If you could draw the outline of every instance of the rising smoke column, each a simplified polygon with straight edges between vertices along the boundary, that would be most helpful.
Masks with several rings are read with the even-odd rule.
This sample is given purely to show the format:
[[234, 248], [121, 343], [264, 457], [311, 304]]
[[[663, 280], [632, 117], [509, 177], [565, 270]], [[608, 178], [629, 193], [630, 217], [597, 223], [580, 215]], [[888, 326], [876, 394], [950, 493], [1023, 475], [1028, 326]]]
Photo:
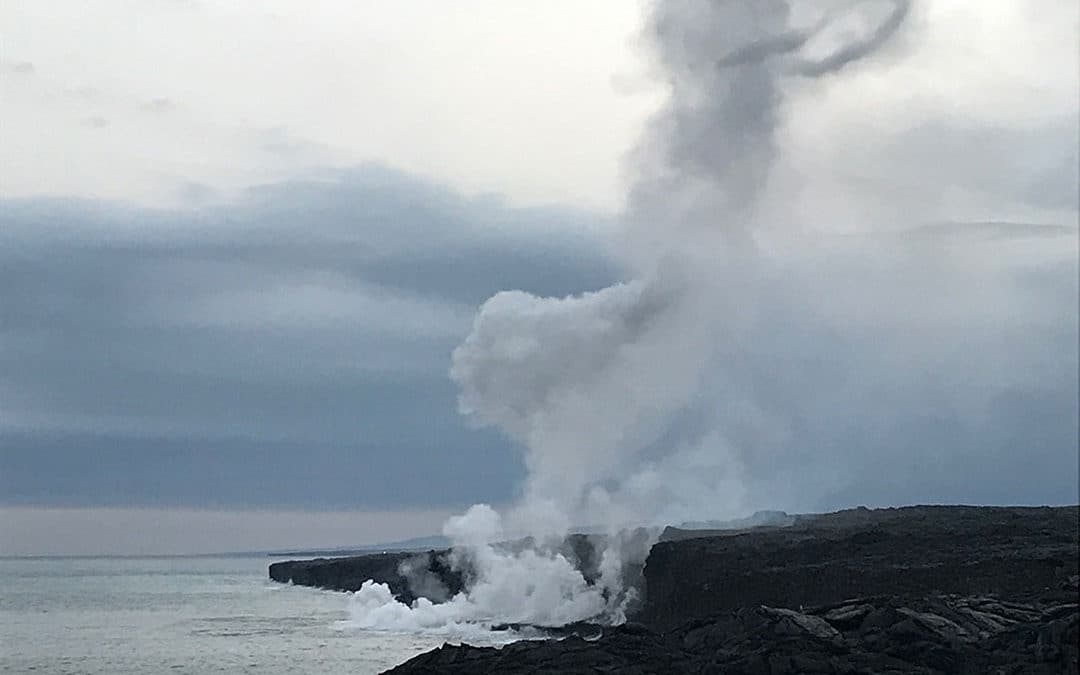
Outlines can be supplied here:
[[[793, 26], [791, 6], [782, 0], [658, 2], [649, 21], [658, 61], [670, 90], [669, 103], [653, 121], [637, 153], [640, 173], [632, 190], [624, 248], [638, 280], [574, 298], [539, 298], [518, 292], [501, 293], [482, 306], [472, 332], [454, 354], [451, 374], [461, 387], [460, 410], [482, 424], [497, 426], [525, 446], [528, 474], [523, 502], [510, 514], [516, 528], [562, 532], [570, 525], [597, 522], [616, 525], [672, 517], [671, 505], [707, 494], [720, 511], [735, 509], [742, 503], [740, 463], [729, 447], [736, 438], [761, 436], [769, 422], [752, 399], [733, 391], [718, 402], [730, 411], [724, 429], [695, 410], [703, 386], [724, 388], [725, 359], [738, 359], [737, 350], [752, 328], [762, 272], [754, 244], [756, 209], [774, 164], [784, 87], [790, 80], [830, 76], [871, 55], [899, 29], [909, 9], [906, 1], [851, 3], [819, 10], [807, 26]], [[833, 21], [864, 11], [876, 22], [857, 36], [807, 54], [814, 42], [827, 42]], [[682, 479], [703, 473], [707, 484], [686, 494]], [[702, 426], [692, 438], [672, 436], [673, 426], [691, 427]]]
[[[451, 376], [460, 387], [459, 410], [477, 424], [496, 427], [523, 447], [527, 474], [521, 499], [503, 514], [481, 504], [447, 524], [446, 532], [477, 574], [471, 588], [444, 604], [406, 607], [372, 584], [358, 593], [357, 621], [366, 627], [443, 629], [471, 622], [517, 621], [547, 624], [600, 617], [619, 621], [627, 599], [620, 574], [627, 549], [614, 545], [605, 550], [597, 583], [589, 584], [553, 546], [574, 526], [599, 525], [614, 533], [624, 526], [739, 516], [758, 508], [813, 508], [826, 493], [904, 463], [887, 454], [918, 453], [918, 462], [949, 466], [937, 444], [961, 441], [978, 450], [1003, 436], [993, 419], [1012, 407], [1042, 403], [1041, 386], [1074, 388], [1076, 327], [1061, 318], [1075, 312], [1075, 294], [1033, 301], [1029, 268], [1001, 266], [1002, 252], [990, 242], [914, 236], [838, 242], [800, 239], [786, 252], [762, 245], [762, 210], [784, 196], [769, 183], [781, 158], [779, 129], [824, 78], [839, 85], [853, 68], [867, 68], [903, 27], [910, 9], [907, 1], [690, 0], [655, 4], [648, 25], [656, 63], [670, 95], [632, 156], [635, 172], [619, 247], [630, 281], [574, 297], [542, 298], [518, 291], [501, 292], [482, 305], [469, 335], [453, 354]], [[514, 553], [488, 543], [534, 534], [539, 546]], [[1075, 241], [1053, 263], [1070, 279], [1076, 279]], [[912, 434], [916, 422], [931, 430], [923, 449]], [[797, 214], [789, 224], [793, 233], [805, 226]], [[1071, 408], [1074, 449], [1076, 404]], [[1064, 354], [1065, 364], [1045, 355]]]
[[[776, 0], [657, 3], [650, 24], [658, 59], [671, 91], [669, 103], [653, 122], [637, 155], [642, 169], [631, 193], [625, 251], [636, 280], [577, 297], [541, 298], [515, 291], [500, 293], [483, 305], [470, 335], [454, 353], [451, 377], [460, 385], [460, 411], [480, 424], [498, 427], [524, 447], [527, 473], [522, 500], [506, 514], [508, 530], [558, 537], [574, 525], [603, 524], [614, 530], [628, 525], [677, 521], [686, 517], [738, 513], [746, 498], [740, 453], [755, 449], [745, 441], [772, 435], [768, 415], [738, 384], [724, 361], [740, 359], [739, 346], [750, 336], [761, 273], [754, 249], [755, 210], [774, 163], [785, 81], [828, 76], [870, 55], [900, 28], [909, 6], [900, 0], [885, 3], [888, 11], [861, 36], [849, 39], [825, 54], [806, 54], [804, 48], [827, 32], [838, 12], [821, 12], [809, 27], [792, 26], [789, 4]], [[619, 556], [609, 550], [603, 565], [609, 598], [620, 596]], [[846, 6], [847, 13], [862, 12], [864, 3]], [[716, 417], [710, 406], [721, 406], [725, 414]]]
[[[674, 249], [681, 256], [700, 254], [713, 260], [726, 253], [729, 259], [747, 256], [752, 243], [757, 208], [775, 163], [785, 86], [832, 75], [874, 54], [899, 30], [909, 12], [908, 0], [798, 3], [806, 26], [793, 26], [793, 7], [785, 0], [763, 0], [759, 2], [724, 1], [656, 3], [650, 22], [656, 59], [671, 93], [666, 106], [650, 125], [636, 152], [636, 180], [630, 191], [628, 218], [633, 225], [627, 238], [634, 262], [648, 271]], [[862, 32], [853, 38], [834, 29], [846, 20], [862, 19]]]

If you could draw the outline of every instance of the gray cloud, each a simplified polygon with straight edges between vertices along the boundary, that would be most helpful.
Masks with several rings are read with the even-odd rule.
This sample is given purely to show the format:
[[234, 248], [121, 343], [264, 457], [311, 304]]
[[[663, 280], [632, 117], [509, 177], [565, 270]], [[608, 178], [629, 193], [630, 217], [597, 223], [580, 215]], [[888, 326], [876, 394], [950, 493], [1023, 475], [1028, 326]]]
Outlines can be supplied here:
[[83, 119], [82, 122], [83, 126], [90, 129], [97, 130], [104, 129], [110, 125], [110, 121], [103, 116], [97, 115], [93, 115]]
[[156, 97], [143, 102], [139, 105], [139, 109], [145, 112], [152, 113], [165, 113], [173, 111], [177, 108], [176, 102], [169, 98], [165, 97]]
[[328, 163], [333, 154], [332, 148], [322, 144], [299, 138], [284, 127], [275, 127], [261, 130], [254, 134], [255, 142], [259, 149], [267, 154], [299, 163], [305, 163], [316, 166]]
[[[1047, 209], [1074, 211], [1080, 206], [1080, 130], [1075, 116], [1049, 120], [1033, 127], [997, 128], [958, 119], [941, 119], [914, 127], [875, 150], [888, 160], [887, 174], [895, 184], [898, 178], [924, 186], [929, 183], [954, 186], [985, 195], [988, 200], [1009, 200]], [[885, 178], [880, 162], [869, 175], [880, 180]], [[864, 160], [865, 156], [856, 156], [856, 161]]]
[[108, 100], [112, 98], [99, 88], [88, 85], [81, 85], [79, 86], [70, 87], [65, 90], [65, 94], [72, 100], [87, 103], [100, 103]]
[[593, 238], [579, 234], [594, 217], [570, 211], [509, 209], [489, 200], [470, 200], [437, 185], [373, 166], [325, 173], [319, 179], [254, 188], [240, 203], [178, 211], [138, 209], [115, 204], [61, 200], [7, 200], [0, 211], [0, 425], [0, 502], [17, 503], [114, 504], [139, 503], [324, 506], [457, 503], [476, 498], [494, 500], [507, 498], [521, 469], [516, 453], [494, 434], [467, 429], [454, 410], [454, 389], [446, 375], [451, 349], [468, 330], [475, 305], [505, 285], [560, 295], [605, 285], [620, 274]]

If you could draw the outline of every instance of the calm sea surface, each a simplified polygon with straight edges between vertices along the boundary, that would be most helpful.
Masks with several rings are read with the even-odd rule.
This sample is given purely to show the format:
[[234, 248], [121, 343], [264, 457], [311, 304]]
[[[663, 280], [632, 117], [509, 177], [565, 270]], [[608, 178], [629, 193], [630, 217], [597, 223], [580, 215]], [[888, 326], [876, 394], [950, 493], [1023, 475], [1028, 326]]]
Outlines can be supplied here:
[[0, 559], [0, 673], [96, 674], [161, 673], [348, 673], [352, 675], [376, 673], [443, 643], [444, 637], [362, 631], [348, 627], [350, 595], [276, 584], [267, 580], [268, 557], [188, 558]]

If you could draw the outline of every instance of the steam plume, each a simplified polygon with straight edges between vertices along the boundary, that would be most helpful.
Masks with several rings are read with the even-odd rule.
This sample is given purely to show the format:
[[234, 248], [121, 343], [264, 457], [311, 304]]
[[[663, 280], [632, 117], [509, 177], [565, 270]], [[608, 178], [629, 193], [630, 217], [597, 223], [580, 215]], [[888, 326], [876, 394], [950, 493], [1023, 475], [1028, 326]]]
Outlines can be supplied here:
[[[623, 526], [733, 517], [761, 508], [812, 509], [861, 480], [880, 480], [881, 466], [891, 466], [895, 476], [910, 476], [910, 464], [976, 461], [1000, 431], [990, 418], [1004, 396], [1023, 399], [1070, 389], [1077, 356], [1058, 340], [1076, 338], [1075, 325], [1060, 322], [1061, 299], [1034, 303], [1021, 282], [1030, 269], [1002, 264], [1005, 242], [918, 234], [836, 241], [799, 235], [806, 223], [795, 221], [781, 245], [762, 246], [758, 220], [778, 152], [777, 131], [792, 105], [784, 96], [793, 83], [808, 97], [819, 78], [841, 78], [854, 67], [871, 67], [875, 56], [902, 29], [910, 8], [906, 0], [801, 4], [813, 15], [796, 25], [790, 4], [781, 0], [699, 0], [655, 4], [648, 25], [670, 95], [634, 154], [637, 170], [620, 247], [633, 280], [576, 297], [541, 298], [517, 291], [501, 292], [483, 304], [469, 335], [453, 354], [451, 375], [460, 387], [460, 411], [482, 425], [495, 426], [523, 447], [528, 472], [520, 501], [501, 515], [481, 504], [447, 527], [479, 571], [472, 589], [444, 605], [393, 609], [394, 616], [426, 626], [433, 620], [563, 621], [603, 617], [617, 622], [631, 598], [620, 575], [626, 557], [645, 553], [611, 545], [604, 553], [601, 577], [591, 585], [551, 546], [510, 554], [487, 543], [526, 532], [555, 542], [574, 525], [601, 524], [616, 532]], [[1075, 244], [1063, 250], [1059, 239], [1040, 248], [1061, 269], [1076, 270]], [[943, 431], [924, 422], [943, 409], [959, 428]], [[852, 34], [834, 29], [840, 20], [861, 26]], [[1046, 353], [1064, 354], [1066, 363], [1047, 364]], [[949, 460], [933, 442], [953, 443]]]
[[[455, 352], [451, 376], [461, 385], [461, 410], [483, 424], [496, 425], [525, 446], [528, 475], [523, 503], [511, 514], [519, 527], [547, 526], [555, 533], [576, 522], [636, 522], [674, 516], [693, 506], [683, 503], [685, 482], [670, 478], [702, 472], [709, 476], [704, 491], [732, 507], [740, 500], [743, 481], [731, 444], [735, 436], [761, 438], [771, 424], [749, 392], [712, 393], [730, 413], [707, 421], [701, 408], [703, 388], [718, 387], [716, 379], [736, 377], [726, 359], [734, 356], [754, 327], [754, 311], [745, 301], [762, 302], [767, 271], [754, 252], [754, 212], [773, 166], [784, 82], [793, 73], [815, 79], [867, 58], [899, 29], [909, 5], [895, 0], [882, 22], [823, 56], [811, 58], [799, 50], [828, 29], [837, 12], [822, 15], [810, 28], [792, 28], [786, 1], [658, 3], [650, 22], [658, 59], [669, 79], [670, 101], [652, 125], [645, 143], [653, 153], [631, 195], [631, 240], [644, 239], [648, 255], [636, 261], [640, 280], [575, 298], [543, 299], [513, 291], [495, 296], [481, 309], [472, 333]], [[696, 427], [696, 434], [680, 437], [674, 429]], [[855, 3], [844, 11], [859, 12], [865, 3]]]

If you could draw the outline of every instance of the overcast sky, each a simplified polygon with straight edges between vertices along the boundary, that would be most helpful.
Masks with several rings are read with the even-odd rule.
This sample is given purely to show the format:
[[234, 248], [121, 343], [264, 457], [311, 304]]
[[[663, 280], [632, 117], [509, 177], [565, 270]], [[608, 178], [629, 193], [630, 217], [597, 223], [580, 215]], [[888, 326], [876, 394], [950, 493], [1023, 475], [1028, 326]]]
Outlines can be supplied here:
[[[615, 251], [638, 138], [667, 93], [642, 43], [643, 4], [621, 0], [257, 3], [204, 0], [104, 0], [95, 3], [6, 0], [0, 11], [0, 554], [203, 551], [353, 544], [437, 532], [446, 513], [471, 503], [512, 501], [525, 473], [519, 449], [495, 430], [474, 428], [457, 414], [449, 355], [469, 331], [478, 305], [503, 288], [557, 296], [602, 288], [627, 277]], [[1066, 309], [1054, 333], [1063, 375], [1045, 392], [1017, 403], [1017, 425], [994, 433], [1045, 432], [1047, 452], [1034, 478], [1053, 485], [969, 491], [971, 499], [1036, 503], [1075, 501], [1075, 389], [1075, 322], [1077, 191], [1078, 9], [1072, 0], [988, 3], [982, 0], [927, 0], [916, 4], [911, 27], [875, 67], [822, 86], [784, 117], [774, 188], [794, 197], [766, 209], [767, 223], [782, 223], [793, 208], [814, 215], [814, 226], [837, 235], [863, 234], [870, 213], [878, 230], [988, 221], [1053, 226], [1061, 242], [1031, 276]], [[944, 489], [881, 495], [884, 502], [948, 497]], [[833, 495], [825, 508], [869, 500], [853, 488]], [[1018, 246], [993, 254], [1013, 259], [1031, 249]]]

